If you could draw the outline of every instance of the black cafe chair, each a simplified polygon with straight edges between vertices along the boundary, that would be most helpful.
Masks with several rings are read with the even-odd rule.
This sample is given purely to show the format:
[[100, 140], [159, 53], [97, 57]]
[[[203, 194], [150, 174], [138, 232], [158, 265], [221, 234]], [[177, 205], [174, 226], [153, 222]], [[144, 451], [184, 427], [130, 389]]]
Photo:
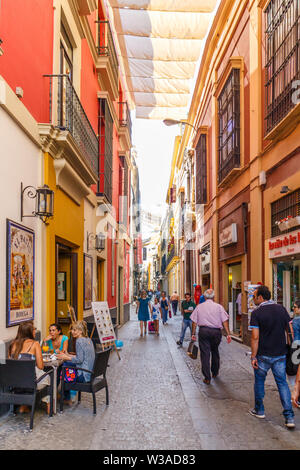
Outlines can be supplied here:
[[[30, 426], [30, 430], [32, 430], [36, 403], [46, 396], [50, 396], [50, 418], [53, 414], [53, 369], [46, 372], [38, 379], [36, 379], [35, 367], [36, 361], [31, 359], [27, 360], [22, 360], [6, 359], [4, 363], [0, 363], [0, 404], [19, 405], [26, 405], [31, 406]], [[39, 390], [37, 386], [46, 376], [50, 376], [50, 385], [44, 384]]]
[[73, 366], [62, 366], [62, 377], [64, 377], [64, 373], [66, 368], [75, 369], [81, 371], [88, 372], [91, 374], [91, 378], [89, 382], [82, 383], [76, 382], [65, 382], [62, 378], [61, 383], [60, 410], [60, 412], [63, 412], [63, 408], [64, 392], [72, 390], [78, 391], [78, 403], [82, 402], [81, 401], [81, 392], [91, 393], [93, 397], [93, 413], [96, 414], [97, 413], [96, 406], [96, 398], [95, 394], [99, 391], [104, 388], [106, 389], [106, 405], [109, 406], [109, 397], [108, 386], [106, 378], [106, 370], [108, 365], [108, 361], [111, 349], [112, 348], [99, 352], [95, 352], [95, 360], [93, 370], [89, 370]]

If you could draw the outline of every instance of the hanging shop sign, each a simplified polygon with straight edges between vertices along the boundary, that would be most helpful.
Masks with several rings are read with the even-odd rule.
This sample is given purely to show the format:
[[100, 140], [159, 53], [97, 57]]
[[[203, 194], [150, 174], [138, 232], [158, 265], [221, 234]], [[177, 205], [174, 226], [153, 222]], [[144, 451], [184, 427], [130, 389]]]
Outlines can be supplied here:
[[9, 327], [20, 323], [26, 321], [34, 319], [34, 285], [35, 263], [35, 235], [33, 231], [19, 224], [7, 219], [7, 317], [6, 326]]
[[289, 256], [295, 254], [300, 253], [300, 230], [297, 230], [290, 233], [276, 237], [272, 238], [268, 241], [268, 246], [269, 258], [272, 259], [285, 256]]
[[224, 247], [229, 246], [235, 243], [237, 243], [237, 225], [238, 224], [234, 223], [226, 227], [221, 231], [219, 233], [219, 245], [220, 247]]

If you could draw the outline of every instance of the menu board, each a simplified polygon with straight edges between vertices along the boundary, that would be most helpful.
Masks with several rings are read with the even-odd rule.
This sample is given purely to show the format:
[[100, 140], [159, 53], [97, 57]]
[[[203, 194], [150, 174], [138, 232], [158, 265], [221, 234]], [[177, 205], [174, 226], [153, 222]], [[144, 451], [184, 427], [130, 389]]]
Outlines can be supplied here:
[[92, 302], [92, 308], [94, 316], [95, 322], [99, 337], [101, 343], [104, 344], [114, 342], [116, 339], [115, 333], [112, 322], [109, 308], [107, 302]]

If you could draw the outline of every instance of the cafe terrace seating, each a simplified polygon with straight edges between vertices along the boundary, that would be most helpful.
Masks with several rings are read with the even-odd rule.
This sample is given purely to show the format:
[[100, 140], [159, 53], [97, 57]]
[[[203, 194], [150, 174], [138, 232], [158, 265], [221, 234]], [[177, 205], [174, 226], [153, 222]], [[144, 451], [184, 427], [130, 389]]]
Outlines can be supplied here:
[[[92, 371], [72, 366], [72, 369], [76, 369], [78, 371], [83, 371], [91, 373], [91, 378], [90, 382], [82, 383], [67, 383], [62, 381], [61, 395], [60, 402], [60, 412], [63, 412], [63, 408], [64, 392], [71, 390], [78, 391], [78, 404], [81, 400], [81, 392], [91, 393], [93, 397], [93, 413], [96, 414], [97, 413], [96, 406], [96, 398], [95, 394], [99, 391], [104, 388], [106, 389], [106, 405], [109, 405], [109, 397], [108, 386], [106, 378], [106, 371], [111, 348], [105, 350], [100, 352], [96, 352], [94, 366]], [[65, 369], [71, 366], [62, 366], [62, 374], [63, 378]]]
[[[32, 430], [36, 403], [46, 396], [50, 396], [50, 418], [53, 414], [53, 369], [46, 372], [38, 379], [36, 379], [35, 367], [36, 361], [31, 359], [29, 360], [22, 360], [6, 359], [4, 363], [0, 363], [0, 404], [19, 405], [26, 405], [31, 406], [30, 426], [30, 430]], [[37, 388], [38, 384], [48, 375], [50, 378], [50, 385], [44, 384], [39, 388]]]

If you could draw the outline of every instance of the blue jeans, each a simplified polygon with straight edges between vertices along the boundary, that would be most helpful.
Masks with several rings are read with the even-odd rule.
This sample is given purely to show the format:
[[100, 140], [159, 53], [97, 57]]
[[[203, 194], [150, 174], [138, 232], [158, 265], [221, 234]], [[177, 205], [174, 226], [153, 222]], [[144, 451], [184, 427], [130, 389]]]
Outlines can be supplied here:
[[192, 320], [188, 319], [183, 319], [182, 326], [182, 328], [180, 338], [180, 342], [183, 343], [183, 342], [187, 328], [190, 328], [190, 332], [192, 336]]
[[263, 399], [265, 394], [264, 383], [269, 369], [271, 369], [276, 382], [283, 408], [283, 414], [286, 419], [294, 417], [291, 401], [291, 395], [286, 378], [286, 356], [271, 357], [267, 356], [257, 356], [258, 369], [254, 369], [255, 377], [255, 383], [254, 387], [255, 397], [255, 408], [258, 414], [264, 414], [264, 410]]
[[166, 309], [162, 308], [162, 319], [164, 325], [168, 320], [168, 309]]

